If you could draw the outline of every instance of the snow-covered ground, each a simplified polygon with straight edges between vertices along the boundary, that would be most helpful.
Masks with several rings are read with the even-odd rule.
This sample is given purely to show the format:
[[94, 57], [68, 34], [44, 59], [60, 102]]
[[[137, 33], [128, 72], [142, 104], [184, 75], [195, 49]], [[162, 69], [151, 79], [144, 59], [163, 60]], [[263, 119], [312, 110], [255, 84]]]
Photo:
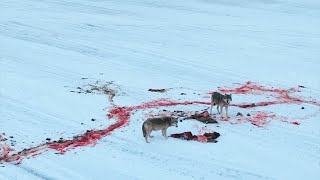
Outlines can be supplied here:
[[[320, 175], [320, 30], [320, 1], [316, 0], [163, 0], [156, 1], [137, 0], [0, 0], [0, 168], [0, 179], [171, 179], [319, 179]], [[193, 120], [179, 122], [179, 128], [169, 127], [168, 134], [190, 131], [195, 134], [216, 131], [221, 134], [217, 143], [205, 143], [169, 138], [165, 141], [160, 132], [154, 132], [149, 144], [145, 143], [140, 129], [144, 119], [163, 110], [200, 111], [209, 107], [204, 103], [210, 101], [208, 92], [245, 86], [247, 81], [251, 81], [254, 87], [264, 86], [245, 93], [233, 91], [233, 105], [229, 109], [229, 121], [218, 119], [219, 124], [206, 124]], [[45, 144], [46, 139], [68, 141], [84, 134], [90, 130], [104, 135], [77, 147], [68, 148], [64, 154]], [[112, 81], [110, 88], [116, 91], [113, 105], [106, 95], [95, 93], [74, 93], [97, 81], [99, 85]], [[198, 104], [140, 108], [140, 104], [167, 97], [173, 101], [182, 102], [202, 101]], [[129, 110], [130, 116], [122, 125], [119, 116], [107, 117], [111, 110], [121, 106], [137, 108]], [[239, 104], [266, 102], [278, 101], [273, 105], [239, 109]], [[253, 121], [261, 120], [260, 112], [267, 113], [266, 123], [259, 127]], [[166, 93], [148, 92], [149, 88], [166, 88]], [[253, 116], [237, 120], [237, 112]], [[105, 134], [103, 130], [109, 130], [111, 124], [116, 124], [117, 128]], [[30, 148], [29, 154], [16, 156]], [[22, 157], [17, 161], [11, 161], [16, 157]], [[284, 95], [290, 95], [290, 100]]]

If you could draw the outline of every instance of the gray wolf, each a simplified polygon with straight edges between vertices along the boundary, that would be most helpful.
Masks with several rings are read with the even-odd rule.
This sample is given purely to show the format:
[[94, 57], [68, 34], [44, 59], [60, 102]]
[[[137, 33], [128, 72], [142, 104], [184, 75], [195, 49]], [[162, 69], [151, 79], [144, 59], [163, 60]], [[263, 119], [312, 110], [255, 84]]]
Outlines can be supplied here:
[[[228, 118], [228, 107], [230, 103], [232, 100], [232, 95], [230, 94], [224, 94], [224, 95], [220, 93], [216, 92], [214, 92], [211, 97], [211, 105], [210, 114], [212, 114], [212, 107], [216, 105], [217, 105], [217, 110], [218, 112], [221, 116], [222, 118], [222, 112], [224, 106], [226, 110], [226, 115]], [[219, 110], [220, 107], [220, 112]]]
[[153, 138], [150, 135], [152, 131], [156, 131], [160, 130], [162, 131], [162, 135], [167, 139], [167, 128], [171, 126], [175, 126], [178, 127], [178, 119], [173, 117], [161, 117], [157, 118], [149, 118], [143, 123], [142, 128], [143, 136], [144, 136], [147, 143], [149, 143], [148, 141], [148, 137]]

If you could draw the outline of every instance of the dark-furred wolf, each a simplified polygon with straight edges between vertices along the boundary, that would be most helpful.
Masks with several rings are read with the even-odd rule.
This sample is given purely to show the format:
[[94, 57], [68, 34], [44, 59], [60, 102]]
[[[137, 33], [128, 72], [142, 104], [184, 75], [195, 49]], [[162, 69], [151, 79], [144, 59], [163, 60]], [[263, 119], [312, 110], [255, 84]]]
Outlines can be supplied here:
[[[218, 112], [221, 116], [222, 118], [222, 112], [224, 106], [226, 110], [226, 115], [228, 118], [228, 107], [230, 103], [232, 100], [232, 95], [230, 94], [224, 94], [224, 95], [220, 93], [216, 92], [214, 92], [211, 97], [211, 105], [210, 114], [212, 114], [212, 107], [216, 105], [217, 105], [217, 110]], [[219, 110], [220, 107], [220, 112]]]

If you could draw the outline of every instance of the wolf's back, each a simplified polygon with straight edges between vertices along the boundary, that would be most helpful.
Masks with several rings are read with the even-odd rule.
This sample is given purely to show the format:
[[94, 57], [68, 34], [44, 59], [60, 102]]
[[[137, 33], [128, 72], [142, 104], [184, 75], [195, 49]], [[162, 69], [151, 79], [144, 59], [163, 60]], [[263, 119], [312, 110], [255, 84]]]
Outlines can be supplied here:
[[223, 95], [217, 92], [214, 92], [211, 97], [211, 101], [215, 101], [213, 100], [219, 101], [223, 99]]

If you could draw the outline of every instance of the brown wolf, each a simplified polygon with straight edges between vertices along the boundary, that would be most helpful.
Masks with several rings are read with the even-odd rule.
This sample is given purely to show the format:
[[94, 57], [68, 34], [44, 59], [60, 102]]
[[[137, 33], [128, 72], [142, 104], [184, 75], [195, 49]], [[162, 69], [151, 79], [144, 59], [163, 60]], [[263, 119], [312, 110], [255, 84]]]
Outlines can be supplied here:
[[142, 128], [143, 136], [144, 136], [147, 143], [149, 143], [147, 138], [149, 137], [152, 138], [150, 135], [152, 131], [162, 130], [162, 134], [167, 140], [167, 128], [171, 126], [175, 126], [178, 127], [178, 119], [173, 117], [162, 117], [158, 118], [149, 118], [143, 123]]

